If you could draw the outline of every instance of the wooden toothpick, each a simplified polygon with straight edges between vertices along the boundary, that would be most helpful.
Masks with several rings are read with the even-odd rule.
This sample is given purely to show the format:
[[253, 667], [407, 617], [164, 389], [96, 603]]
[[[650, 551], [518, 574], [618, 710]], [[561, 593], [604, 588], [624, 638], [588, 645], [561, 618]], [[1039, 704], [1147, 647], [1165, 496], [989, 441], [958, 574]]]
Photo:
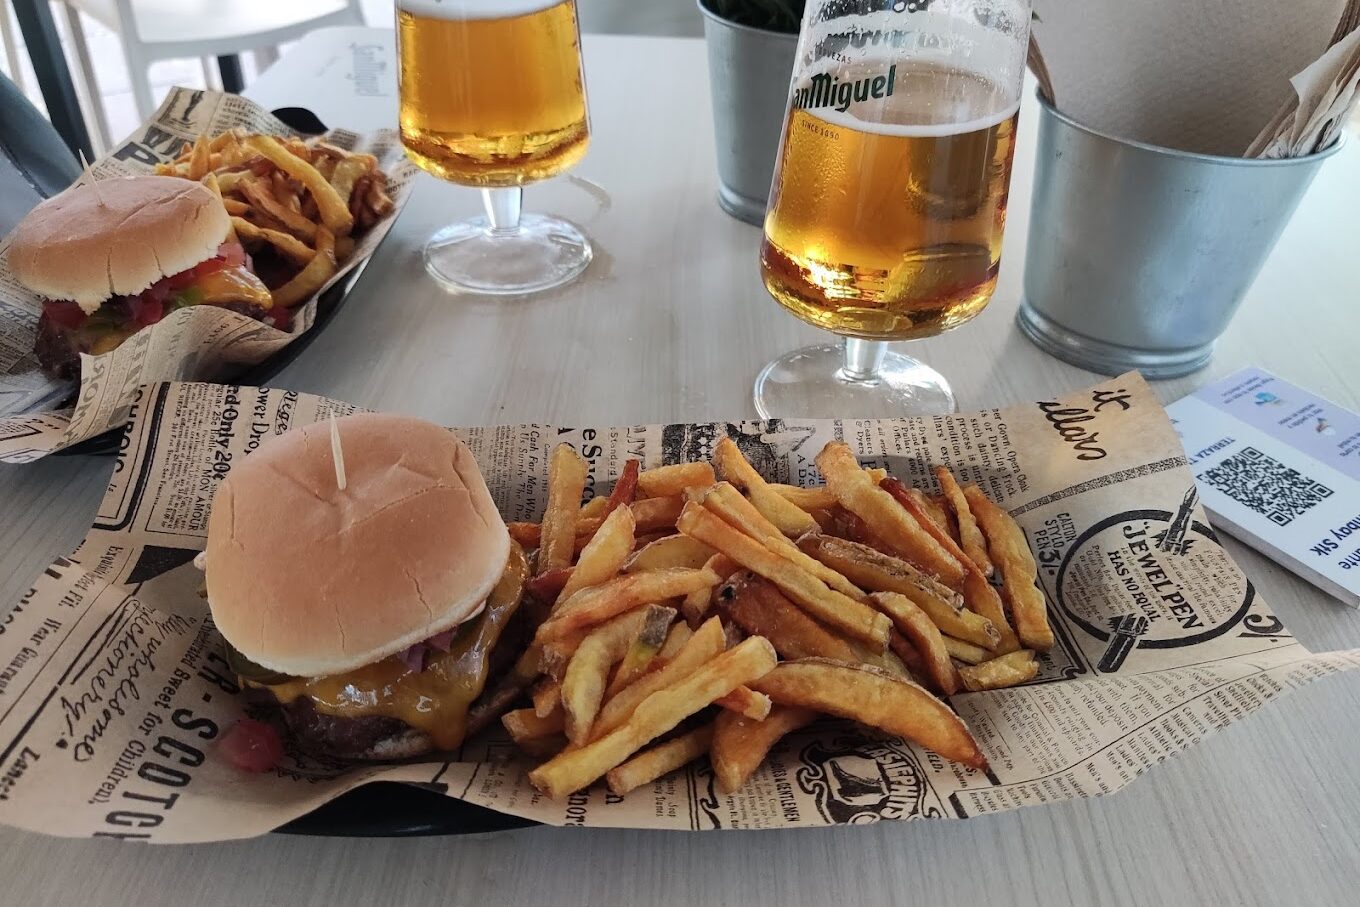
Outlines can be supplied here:
[[82, 150], [78, 152], [85, 174], [98, 200], [100, 207], [108, 207], [98, 187], [98, 181], [93, 173], [90, 163], [86, 158]]
[[347, 484], [343, 453], [338, 425], [332, 412], [329, 419], [332, 455], [338, 489], [342, 491], [346, 490]]

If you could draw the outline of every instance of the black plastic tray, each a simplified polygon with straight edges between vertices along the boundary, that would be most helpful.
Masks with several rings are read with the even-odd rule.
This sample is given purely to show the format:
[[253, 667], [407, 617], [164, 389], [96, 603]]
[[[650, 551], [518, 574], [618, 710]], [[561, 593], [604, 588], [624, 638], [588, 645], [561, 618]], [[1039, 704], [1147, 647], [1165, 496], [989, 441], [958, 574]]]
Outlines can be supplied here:
[[537, 823], [451, 798], [419, 785], [386, 781], [376, 781], [357, 788], [278, 829], [279, 833], [316, 836], [366, 837], [395, 837], [476, 834], [532, 827]]

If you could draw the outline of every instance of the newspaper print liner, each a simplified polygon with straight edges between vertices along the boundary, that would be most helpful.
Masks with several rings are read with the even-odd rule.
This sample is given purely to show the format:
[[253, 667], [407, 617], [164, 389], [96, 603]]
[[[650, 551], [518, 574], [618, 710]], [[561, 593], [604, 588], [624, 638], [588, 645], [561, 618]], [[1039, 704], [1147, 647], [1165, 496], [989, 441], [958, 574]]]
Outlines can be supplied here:
[[[32, 351], [42, 300], [19, 284], [7, 267], [7, 241], [0, 239], [0, 462], [26, 463], [124, 425], [137, 386], [161, 380], [220, 380], [267, 359], [312, 328], [317, 319], [317, 299], [370, 256], [389, 231], [407, 196], [416, 168], [404, 157], [396, 130], [380, 130], [364, 136], [338, 128], [326, 134], [325, 139], [345, 149], [372, 153], [387, 174], [396, 209], [358, 240], [353, 255], [323, 287], [300, 308], [289, 333], [228, 310], [208, 305], [183, 309], [129, 339], [112, 352], [98, 356], [83, 356], [80, 386], [74, 407], [67, 407], [75, 389], [70, 383], [52, 381], [43, 374]], [[90, 168], [96, 180], [151, 173], [156, 164], [174, 159], [184, 142], [236, 128], [274, 135], [295, 135], [287, 126], [250, 100], [227, 93], [174, 87], [153, 117]]]
[[131, 431], [93, 528], [76, 552], [55, 562], [0, 624], [0, 822], [49, 834], [169, 842], [224, 840], [262, 834], [371, 779], [414, 781], [482, 806], [549, 824], [677, 829], [805, 827], [895, 819], [962, 817], [1116, 791], [1149, 767], [1312, 678], [1360, 665], [1360, 650], [1313, 655], [1295, 641], [1219, 545], [1197, 502], [1178, 438], [1156, 398], [1135, 374], [1057, 399], [968, 415], [913, 420], [740, 422], [570, 429], [538, 424], [456, 430], [473, 449], [507, 520], [539, 518], [548, 452], [559, 440], [574, 444], [591, 466], [590, 491], [604, 491], [627, 457], [641, 457], [646, 465], [707, 458], [717, 437], [731, 436], [769, 479], [804, 484], [818, 480], [811, 459], [830, 438], [842, 438], [869, 462], [912, 482], [930, 485], [929, 464], [945, 462], [1014, 512], [1035, 551], [1058, 642], [1035, 681], [1022, 687], [952, 697], [992, 764], [987, 773], [959, 768], [916, 746], [845, 722], [824, 720], [784, 740], [743, 790], [720, 795], [704, 760], [619, 799], [597, 785], [564, 801], [548, 801], [526, 782], [528, 763], [499, 732], [488, 732], [445, 761], [359, 768], [293, 755], [277, 771], [241, 774], [216, 752], [215, 741], [244, 712], [190, 561], [202, 545], [213, 490], [230, 468], [274, 434], [354, 408], [343, 403], [279, 390], [186, 383], [148, 385], [134, 395]]

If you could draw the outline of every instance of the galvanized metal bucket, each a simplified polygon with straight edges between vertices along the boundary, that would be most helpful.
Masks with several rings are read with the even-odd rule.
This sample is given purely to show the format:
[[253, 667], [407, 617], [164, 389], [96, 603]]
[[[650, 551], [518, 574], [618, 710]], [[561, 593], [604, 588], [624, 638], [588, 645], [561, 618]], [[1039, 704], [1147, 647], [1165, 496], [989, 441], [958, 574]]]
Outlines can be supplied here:
[[786, 109], [798, 34], [774, 32], [736, 24], [716, 15], [699, 0], [697, 4], [703, 16], [708, 57], [719, 180], [719, 205], [731, 215], [752, 224], [763, 224]]
[[1027, 336], [1046, 351], [1077, 366], [1112, 375], [1136, 368], [1147, 378], [1175, 378], [1203, 367], [1322, 162], [1336, 152], [1341, 142], [1308, 158], [1261, 160], [1192, 154], [1107, 136], [1072, 121], [1040, 98], [1041, 115], [1022, 303], [1016, 321]]

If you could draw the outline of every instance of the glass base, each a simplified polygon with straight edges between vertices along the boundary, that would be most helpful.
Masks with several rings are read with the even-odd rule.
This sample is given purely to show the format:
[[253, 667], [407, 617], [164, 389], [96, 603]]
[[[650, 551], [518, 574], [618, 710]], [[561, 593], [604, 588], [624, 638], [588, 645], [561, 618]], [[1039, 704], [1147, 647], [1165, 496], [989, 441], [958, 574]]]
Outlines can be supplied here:
[[754, 388], [754, 405], [762, 418], [888, 418], [947, 414], [956, 411], [955, 396], [943, 376], [911, 357], [890, 351], [884, 354], [881, 365], [869, 380], [857, 380], [845, 371], [845, 350], [841, 344], [822, 344], [797, 350], [770, 362], [757, 376]]
[[485, 217], [479, 217], [453, 224], [434, 234], [424, 248], [424, 263], [429, 274], [446, 289], [457, 292], [498, 295], [524, 295], [563, 285], [580, 275], [591, 262], [592, 248], [583, 233], [568, 221], [537, 214], [523, 214], [516, 230], [493, 231]]

